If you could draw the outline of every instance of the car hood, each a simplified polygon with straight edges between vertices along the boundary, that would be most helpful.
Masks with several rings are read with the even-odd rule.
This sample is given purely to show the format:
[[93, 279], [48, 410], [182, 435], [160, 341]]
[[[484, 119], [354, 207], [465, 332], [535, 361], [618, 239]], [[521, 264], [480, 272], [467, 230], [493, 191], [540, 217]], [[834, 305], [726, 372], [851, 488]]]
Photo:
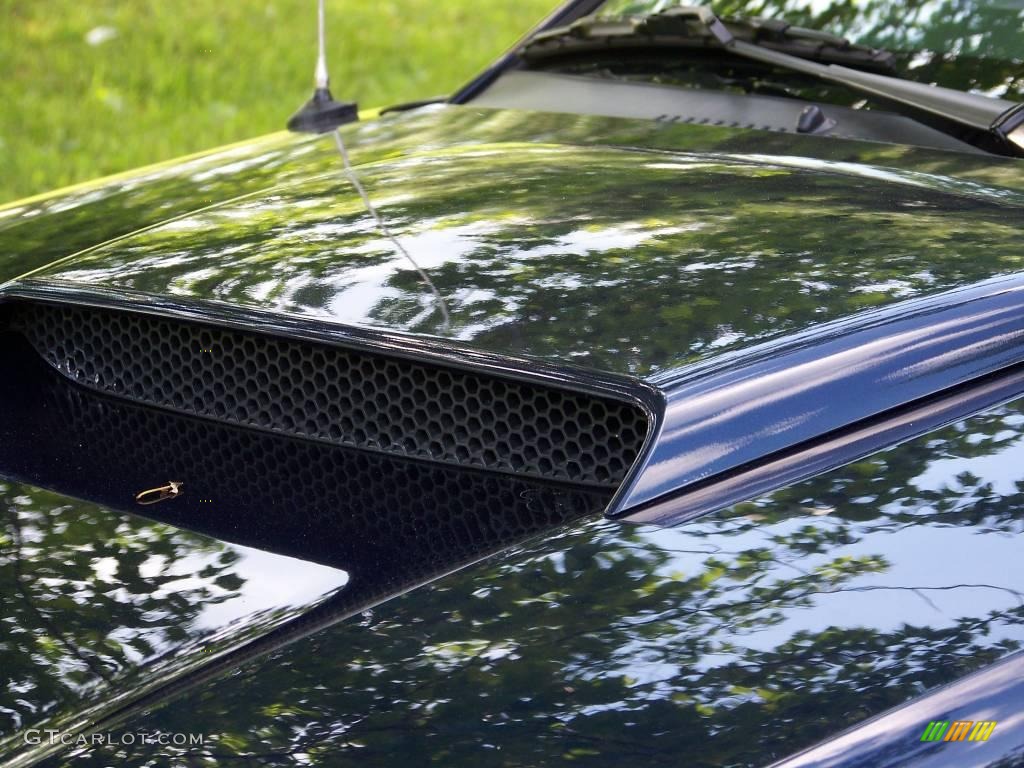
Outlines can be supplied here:
[[[1023, 562], [1018, 554], [1024, 511], [1019, 469], [1024, 461], [1024, 400], [1001, 406], [840, 469], [673, 529], [597, 520], [589, 495], [458, 470], [452, 471], [144, 410], [83, 392], [46, 370], [47, 380], [28, 391], [41, 407], [0, 417], [0, 428], [30, 414], [40, 436], [0, 442], [4, 471], [20, 466], [21, 481], [0, 481], [6, 552], [0, 570], [18, 590], [5, 605], [0, 743], [11, 765], [28, 765], [65, 747], [75, 752], [44, 761], [47, 766], [149, 765], [155, 748], [183, 761], [250, 759], [268, 765], [440, 763], [457, 766], [555, 765], [571, 759], [608, 767], [639, 758], [646, 764], [761, 767], [1024, 648]], [[841, 758], [812, 765], [909, 766], [943, 748], [949, 765], [987, 765], [1024, 744], [1013, 695], [998, 715], [989, 698], [1001, 690], [989, 684], [928, 705], [929, 697]], [[149, 520], [108, 510], [169, 465], [187, 472], [193, 495], [145, 509]], [[994, 739], [984, 744], [927, 744], [919, 738], [930, 720], [999, 720]], [[60, 467], [62, 493], [41, 490], [34, 482], [53, 483]], [[47, 728], [73, 737], [67, 744], [49, 742]], [[89, 752], [89, 733], [109, 734]], [[96, 497], [103, 507], [66, 496]]]
[[370, 199], [405, 254], [387, 237], [342, 171], [341, 159], [329, 138], [274, 136], [200, 159], [5, 210], [0, 219], [0, 291], [34, 283], [166, 297], [186, 302], [219, 302], [348, 326], [371, 327], [440, 339], [471, 349], [565, 363], [642, 378], [908, 297], [957, 287], [1021, 268], [1024, 185], [1016, 161], [867, 143], [603, 118], [441, 106], [346, 128], [344, 134]]
[[[229, 313], [239, 326], [353, 338], [453, 365], [480, 365], [629, 397], [647, 413], [645, 443], [607, 513], [629, 514], [700, 482], [1019, 361], [1024, 320], [1019, 233], [1024, 220], [1017, 160], [751, 131], [459, 107], [439, 107], [345, 128], [359, 185], [346, 175], [338, 148], [329, 137], [272, 137], [211, 156], [7, 211], [0, 246], [6, 253], [3, 294], [107, 304], [223, 322]], [[872, 395], [849, 402], [841, 393], [853, 385]], [[772, 390], [752, 398], [751, 379]]]
[[[323, 753], [383, 764], [431, 757], [452, 764], [549, 764], [561, 759], [673, 761], [686, 754], [698, 765], [753, 765], [777, 758], [1016, 650], [1023, 642], [1016, 540], [1022, 508], [1011, 467], [1020, 467], [1019, 403], [675, 530], [594, 520], [605, 499], [438, 467], [379, 467], [369, 458], [164, 413], [161, 417], [61, 382], [31, 420], [11, 409], [1, 498], [11, 513], [4, 541], [39, 555], [47, 580], [15, 606], [46, 657], [7, 624], [23, 675], [9, 690], [7, 744], [26, 764], [60, 749], [23, 743], [19, 728], [59, 723], [86, 730], [98, 723], [216, 736], [210, 755], [262, 755], [302, 763]], [[694, 365], [872, 310], [962, 288], [1020, 269], [1023, 183], [1015, 161], [810, 137], [588, 117], [444, 107], [391, 116], [343, 130], [360, 178], [380, 215], [446, 303], [447, 322], [429, 286], [363, 205], [328, 138], [278, 136], [7, 207], [0, 212], [0, 295], [120, 297], [140, 305], [244, 308], [263, 316], [382, 331], [435, 342], [462, 356], [491, 355], [659, 383]], [[201, 621], [206, 590], [253, 550], [274, 552], [282, 577], [299, 561], [318, 563], [319, 583], [303, 577], [295, 594], [246, 596], [247, 572], [215, 585], [248, 610]], [[141, 522], [105, 511], [127, 505], [142, 483], [186, 462], [199, 490]], [[185, 596], [151, 588], [153, 576], [178, 576], [191, 564], [203, 582]], [[116, 744], [81, 760], [122, 764], [145, 758]], [[169, 539], [167, 572], [146, 550], [161, 537]], [[195, 617], [165, 642], [163, 618]], [[435, 578], [438, 584], [376, 609], [378, 603]], [[73, 593], [84, 583], [102, 598], [99, 610]], [[82, 617], [62, 632], [49, 619], [62, 611]], [[443, 575], [500, 549], [506, 553], [454, 575]], [[29, 581], [10, 557], [3, 564], [21, 588]], [[97, 661], [112, 679], [99, 679], [80, 657]], [[17, 392], [42, 397], [48, 387], [28, 383]], [[95, 547], [91, 530], [117, 546]]]

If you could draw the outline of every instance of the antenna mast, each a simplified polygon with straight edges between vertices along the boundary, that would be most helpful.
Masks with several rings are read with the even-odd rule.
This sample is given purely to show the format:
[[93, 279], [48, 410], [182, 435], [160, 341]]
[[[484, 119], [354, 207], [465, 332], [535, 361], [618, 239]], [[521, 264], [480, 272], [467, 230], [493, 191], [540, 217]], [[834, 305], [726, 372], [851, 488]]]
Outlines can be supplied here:
[[340, 125], [358, 120], [358, 110], [356, 102], [339, 102], [334, 99], [329, 89], [329, 77], [326, 59], [324, 0], [318, 0], [317, 15], [317, 33], [318, 45], [316, 65], [314, 75], [314, 94], [289, 120], [287, 124], [288, 129], [295, 132], [322, 133], [330, 131]]

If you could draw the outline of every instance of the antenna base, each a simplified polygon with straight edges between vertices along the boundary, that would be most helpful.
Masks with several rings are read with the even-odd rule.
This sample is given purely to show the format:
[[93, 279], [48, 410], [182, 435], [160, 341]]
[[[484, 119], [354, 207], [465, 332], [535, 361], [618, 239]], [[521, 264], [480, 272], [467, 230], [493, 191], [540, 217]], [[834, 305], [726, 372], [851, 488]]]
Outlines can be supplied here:
[[314, 90], [313, 96], [297, 111], [290, 118], [287, 123], [287, 129], [294, 132], [315, 133], [324, 133], [332, 130], [340, 125], [358, 120], [358, 110], [356, 102], [337, 102], [332, 96], [329, 89], [325, 87], [319, 87]]

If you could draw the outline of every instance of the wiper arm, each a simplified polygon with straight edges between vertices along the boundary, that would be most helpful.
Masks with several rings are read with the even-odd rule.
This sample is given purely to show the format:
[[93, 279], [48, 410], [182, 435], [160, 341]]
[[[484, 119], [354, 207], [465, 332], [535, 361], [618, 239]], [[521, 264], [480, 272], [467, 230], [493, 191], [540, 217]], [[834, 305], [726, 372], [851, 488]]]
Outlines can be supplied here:
[[[519, 52], [528, 61], [538, 61], [567, 54], [607, 51], [633, 47], [658, 48], [720, 49], [721, 43], [694, 12], [702, 9], [678, 7], [644, 17], [619, 19], [584, 17], [571, 24], [546, 30], [531, 37]], [[731, 33], [743, 40], [809, 60], [844, 64], [876, 72], [895, 72], [896, 56], [888, 51], [853, 44], [846, 39], [820, 31], [802, 28], [775, 20], [758, 18], [730, 19]]]
[[931, 116], [973, 134], [974, 142], [984, 148], [1024, 157], [1024, 104], [857, 70], [835, 64], [821, 64], [737, 39], [723, 22], [707, 7], [677, 7], [660, 14], [664, 18], [695, 18], [708, 29], [721, 45], [734, 54], [845, 86]]
[[[639, 44], [663, 45], [675, 42], [685, 46], [718, 47], [736, 56], [835, 83], [888, 102], [978, 147], [1000, 153], [1024, 157], [1024, 104], [875, 73], [891, 68], [894, 57], [888, 52], [853, 45], [844, 39], [814, 30], [805, 30], [779, 22], [758, 19], [737, 21], [733, 31], [707, 7], [678, 6], [640, 19], [610, 20], [582, 19], [574, 24], [537, 35], [527, 43], [521, 54], [529, 61], [568, 49], [579, 49], [579, 44], [565, 45], [569, 41], [589, 41], [596, 50]], [[846, 61], [858, 69], [831, 62]]]

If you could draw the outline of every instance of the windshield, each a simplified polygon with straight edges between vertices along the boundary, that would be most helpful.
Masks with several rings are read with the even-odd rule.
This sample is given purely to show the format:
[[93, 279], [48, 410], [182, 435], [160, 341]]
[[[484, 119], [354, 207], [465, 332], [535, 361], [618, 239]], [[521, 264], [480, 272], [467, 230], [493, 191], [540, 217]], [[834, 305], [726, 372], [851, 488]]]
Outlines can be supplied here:
[[[710, 5], [720, 17], [758, 17], [782, 20], [797, 26], [826, 31], [844, 37], [857, 44], [887, 49], [902, 54], [897, 63], [901, 74], [911, 79], [1018, 101], [1024, 94], [1024, 0], [866, 0], [862, 2], [815, 0], [724, 0]], [[596, 14], [605, 18], [650, 15], [681, 4], [667, 0], [608, 0]]]

